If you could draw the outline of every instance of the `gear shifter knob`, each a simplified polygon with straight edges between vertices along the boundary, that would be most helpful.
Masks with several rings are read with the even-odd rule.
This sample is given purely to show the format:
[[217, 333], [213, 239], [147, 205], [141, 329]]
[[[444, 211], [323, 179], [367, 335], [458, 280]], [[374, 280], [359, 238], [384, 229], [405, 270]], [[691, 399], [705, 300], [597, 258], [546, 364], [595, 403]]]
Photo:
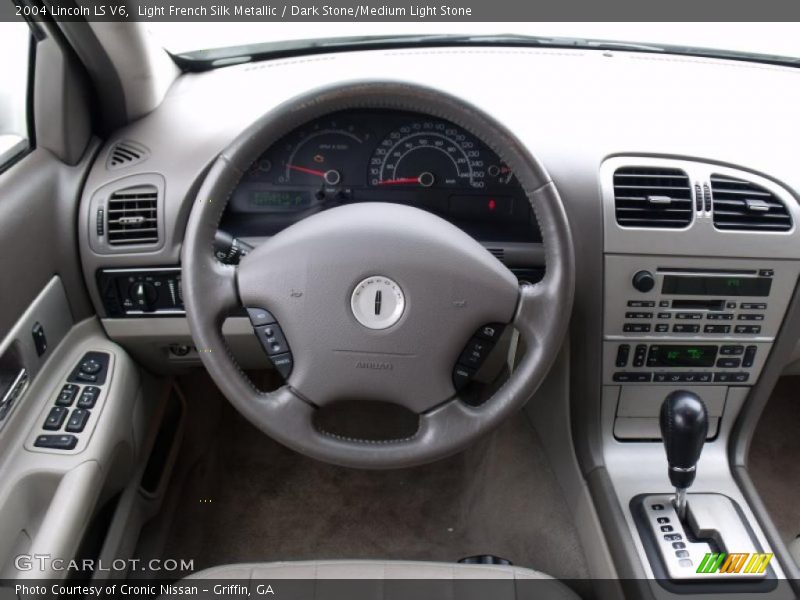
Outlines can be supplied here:
[[660, 427], [668, 461], [670, 482], [679, 490], [684, 490], [693, 484], [696, 473], [696, 468], [708, 431], [708, 419], [706, 406], [698, 395], [689, 391], [677, 390], [670, 393], [663, 402], [660, 413]]

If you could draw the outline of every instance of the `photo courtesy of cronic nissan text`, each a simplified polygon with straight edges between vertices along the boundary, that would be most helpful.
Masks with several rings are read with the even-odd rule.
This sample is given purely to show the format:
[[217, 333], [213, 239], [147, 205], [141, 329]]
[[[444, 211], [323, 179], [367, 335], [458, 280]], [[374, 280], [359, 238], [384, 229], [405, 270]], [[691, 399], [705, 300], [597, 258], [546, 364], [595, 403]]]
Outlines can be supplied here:
[[491, 0], [0, 0], [0, 600], [800, 600], [800, 3], [796, 0]]

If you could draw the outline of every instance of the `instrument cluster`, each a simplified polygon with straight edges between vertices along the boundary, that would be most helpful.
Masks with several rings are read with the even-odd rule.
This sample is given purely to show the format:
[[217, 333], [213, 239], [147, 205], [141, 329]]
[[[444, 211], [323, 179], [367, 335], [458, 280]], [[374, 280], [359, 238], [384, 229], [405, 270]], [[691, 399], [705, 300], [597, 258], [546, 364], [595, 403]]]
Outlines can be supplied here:
[[447, 219], [481, 241], [538, 242], [540, 236], [528, 199], [510, 168], [480, 139], [453, 123], [423, 114], [383, 110], [351, 110], [325, 116], [294, 130], [267, 150], [252, 164], [232, 196], [223, 224], [226, 230], [240, 236], [271, 235], [307, 216], [338, 205], [359, 202], [395, 202], [427, 210]]

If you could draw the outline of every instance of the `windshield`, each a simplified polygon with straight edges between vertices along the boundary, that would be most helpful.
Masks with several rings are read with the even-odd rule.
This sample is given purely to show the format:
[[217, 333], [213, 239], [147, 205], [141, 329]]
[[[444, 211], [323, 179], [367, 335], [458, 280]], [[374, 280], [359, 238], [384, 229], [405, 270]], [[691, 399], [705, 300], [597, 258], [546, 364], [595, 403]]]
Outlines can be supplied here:
[[270, 43], [277, 48], [312, 48], [317, 40], [369, 36], [375, 39], [408, 35], [499, 35], [569, 38], [610, 41], [646, 45], [698, 48], [714, 50], [743, 55], [766, 55], [794, 60], [800, 59], [800, 23], [551, 23], [541, 22], [485, 23], [400, 22], [384, 23], [286, 23], [250, 23], [152, 22], [145, 25], [169, 52], [176, 55], [195, 55], [199, 51], [231, 47], [239, 48], [234, 54], [242, 52], [241, 47], [258, 44], [260, 53], [268, 53]]

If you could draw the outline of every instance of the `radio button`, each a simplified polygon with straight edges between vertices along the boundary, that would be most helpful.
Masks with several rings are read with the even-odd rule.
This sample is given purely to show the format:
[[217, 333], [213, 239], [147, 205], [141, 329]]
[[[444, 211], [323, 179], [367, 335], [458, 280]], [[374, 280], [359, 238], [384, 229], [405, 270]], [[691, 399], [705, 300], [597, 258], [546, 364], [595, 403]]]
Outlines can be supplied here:
[[627, 306], [633, 308], [647, 308], [655, 306], [655, 301], [631, 300], [627, 301]]
[[742, 334], [761, 334], [761, 326], [749, 325], [736, 325], [733, 333]]
[[698, 333], [700, 330], [700, 326], [693, 324], [675, 324], [671, 330], [675, 333]]
[[675, 314], [676, 319], [687, 320], [697, 320], [702, 319], [703, 315], [702, 313], [686, 312], [680, 312]]
[[630, 332], [645, 333], [651, 331], [651, 325], [648, 323], [627, 323], [623, 325], [623, 332]]
[[738, 320], [747, 321], [764, 321], [764, 314], [756, 313], [745, 313], [738, 315]]
[[706, 324], [703, 329], [704, 333], [709, 333], [726, 334], [730, 332], [731, 326], [729, 325], [718, 325]]
[[709, 320], [733, 320], [733, 313], [709, 313], [706, 318]]
[[768, 307], [766, 303], [742, 303], [740, 306], [741, 309], [752, 310], [764, 310]]
[[660, 319], [670, 319], [671, 317], [671, 313], [667, 312], [659, 312], [657, 316], [659, 320]]
[[774, 275], [774, 270], [772, 269], [763, 269], [759, 270], [758, 275], [761, 277], [773, 277]]
[[651, 319], [654, 313], [650, 312], [626, 312], [625, 317], [627, 319]]
[[[723, 345], [720, 349], [720, 355], [729, 355], [737, 356], [743, 354], [744, 350], [744, 347], [740, 345]], [[755, 348], [755, 345], [750, 347]]]
[[659, 301], [659, 307], [666, 308], [668, 308], [670, 305], [670, 301], [668, 300], [663, 300]]
[[664, 333], [669, 331], [669, 324], [665, 323], [660, 323], [655, 325], [655, 331], [659, 333]]
[[735, 309], [737, 305], [736, 302], [727, 302], [726, 304], [726, 308], [731, 309]]

